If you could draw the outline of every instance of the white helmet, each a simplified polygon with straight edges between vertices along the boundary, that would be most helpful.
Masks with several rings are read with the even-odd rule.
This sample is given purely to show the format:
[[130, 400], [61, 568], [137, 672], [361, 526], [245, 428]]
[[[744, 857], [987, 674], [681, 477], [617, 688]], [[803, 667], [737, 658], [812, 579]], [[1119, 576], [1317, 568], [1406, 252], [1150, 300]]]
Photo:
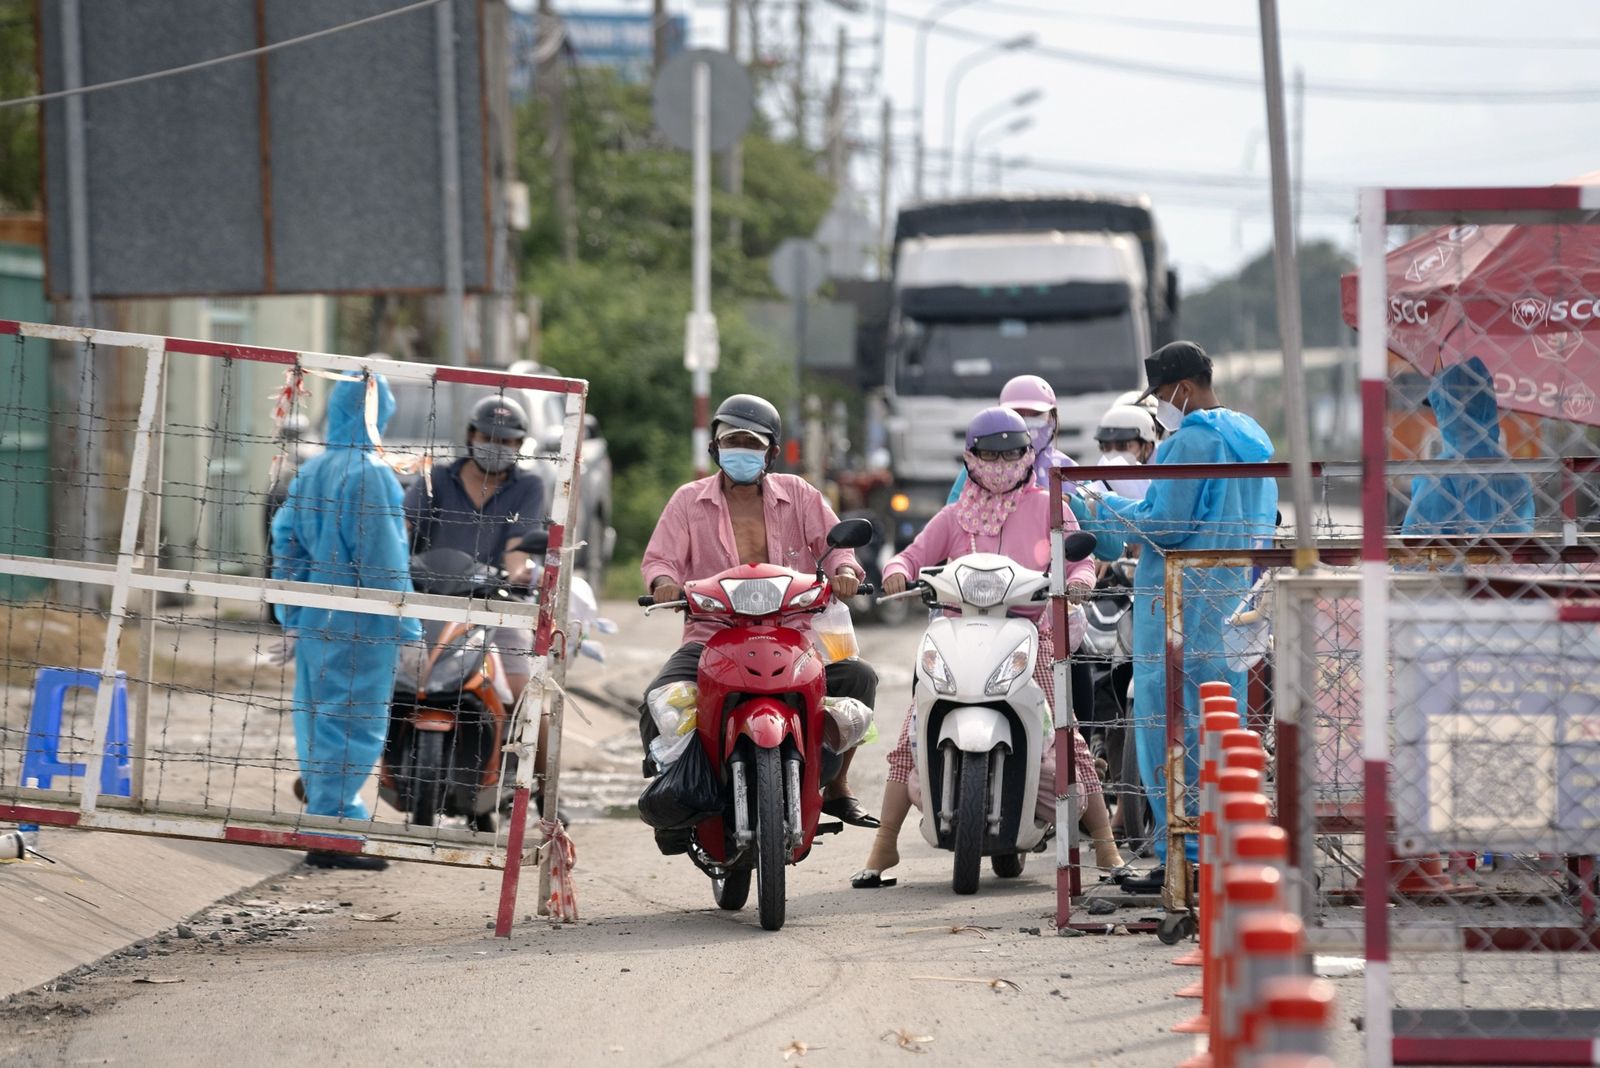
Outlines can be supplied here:
[[1144, 407], [1121, 403], [1111, 406], [1102, 417], [1095, 433], [1095, 440], [1100, 443], [1125, 442], [1139, 440], [1152, 444], [1158, 441], [1155, 419]]
[[1113, 403], [1113, 407], [1132, 406], [1142, 408], [1154, 416], [1157, 410], [1157, 400], [1153, 394], [1145, 395], [1135, 389], [1119, 395]]

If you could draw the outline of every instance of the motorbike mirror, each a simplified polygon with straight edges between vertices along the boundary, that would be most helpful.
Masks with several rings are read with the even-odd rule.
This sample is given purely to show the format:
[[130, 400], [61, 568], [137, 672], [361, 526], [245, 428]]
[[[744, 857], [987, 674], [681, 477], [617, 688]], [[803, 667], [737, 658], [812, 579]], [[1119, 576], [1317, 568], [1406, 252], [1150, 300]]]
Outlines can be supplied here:
[[517, 545], [517, 550], [534, 556], [541, 556], [546, 553], [549, 543], [549, 530], [539, 529], [528, 533]]
[[1097, 536], [1091, 532], [1079, 530], [1067, 535], [1064, 545], [1066, 560], [1070, 562], [1078, 562], [1087, 558], [1095, 551], [1097, 544]]
[[871, 543], [874, 533], [874, 527], [870, 520], [863, 518], [852, 518], [838, 522], [827, 534], [827, 543], [831, 549], [847, 548], [854, 549], [863, 547]]

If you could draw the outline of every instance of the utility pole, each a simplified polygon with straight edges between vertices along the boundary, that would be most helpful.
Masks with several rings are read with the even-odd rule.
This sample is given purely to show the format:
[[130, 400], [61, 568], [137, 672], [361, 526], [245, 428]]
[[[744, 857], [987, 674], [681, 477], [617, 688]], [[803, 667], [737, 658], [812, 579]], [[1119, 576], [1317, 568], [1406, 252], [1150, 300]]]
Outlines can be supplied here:
[[1293, 185], [1292, 203], [1293, 207], [1293, 232], [1298, 253], [1300, 241], [1303, 200], [1303, 174], [1305, 115], [1305, 78], [1303, 66], [1297, 66], [1294, 74], [1293, 85], [1295, 113], [1293, 127], [1294, 140], [1292, 173]]
[[666, 10], [665, 0], [652, 0], [652, 45], [653, 49], [652, 78], [657, 77], [667, 60], [667, 48], [666, 31], [668, 16]]
[[[743, 161], [742, 140], [735, 142], [726, 154], [724, 170], [725, 186], [728, 193], [735, 197], [742, 196]], [[728, 0], [727, 31], [727, 52], [736, 61], [740, 60], [740, 8], [744, 0]], [[738, 211], [732, 211], [728, 220], [728, 243], [736, 250], [742, 247], [742, 220]], [[754, 27], [752, 23], [752, 38], [754, 33]]]
[[885, 96], [882, 102], [880, 125], [878, 210], [879, 216], [878, 253], [879, 278], [888, 278], [891, 270], [890, 257], [891, 230], [889, 216], [889, 204], [893, 164], [892, 151], [892, 133], [893, 111], [891, 98]]
[[809, 0], [796, 0], [796, 34], [797, 38], [795, 64], [792, 87], [795, 130], [795, 143], [802, 148], [806, 148], [806, 82], [809, 42]]
[[[538, 76], [548, 99], [548, 121], [546, 154], [551, 162], [555, 212], [562, 259], [568, 263], [576, 263], [578, 242], [575, 198], [566, 99], [566, 81], [564, 63], [567, 50], [566, 30], [554, 10], [552, 0], [539, 0], [538, 6], [541, 48], [545, 61]], [[549, 34], [559, 35], [559, 46], [549, 48], [543, 43]], [[658, 55], [660, 40], [658, 27]]]
[[837, 28], [836, 45], [836, 62], [835, 77], [830, 93], [828, 123], [828, 146], [829, 152], [828, 169], [829, 179], [841, 190], [846, 184], [847, 150], [845, 112], [845, 84], [848, 41], [845, 27], [841, 25]]

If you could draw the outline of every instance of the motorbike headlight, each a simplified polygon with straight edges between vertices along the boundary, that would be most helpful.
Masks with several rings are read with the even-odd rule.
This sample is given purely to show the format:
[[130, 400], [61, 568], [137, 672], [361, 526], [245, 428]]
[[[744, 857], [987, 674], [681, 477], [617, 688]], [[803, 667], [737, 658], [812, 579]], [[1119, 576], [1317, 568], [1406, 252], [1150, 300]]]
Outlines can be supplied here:
[[1017, 645], [994, 670], [985, 683], [985, 693], [989, 696], [1001, 696], [1005, 694], [1018, 677], [1028, 672], [1033, 652], [1034, 640], [1030, 635]]
[[788, 608], [801, 609], [809, 607], [816, 603], [825, 589], [820, 583], [809, 590], [797, 595], [788, 602]]
[[1013, 572], [1011, 568], [980, 569], [964, 566], [957, 569], [956, 582], [963, 600], [977, 608], [989, 608], [1000, 604], [1004, 599], [1013, 579]]
[[954, 678], [932, 637], [925, 634], [919, 652], [919, 662], [922, 670], [932, 682], [937, 693], [948, 696], [956, 693], [956, 686]]
[[721, 586], [731, 602], [734, 613], [751, 616], [766, 616], [776, 614], [783, 604], [783, 599], [790, 583], [790, 579], [758, 578], [754, 579], [725, 580]]
[[713, 597], [695, 592], [689, 592], [689, 599], [696, 609], [703, 612], [727, 612], [726, 606], [720, 601]]

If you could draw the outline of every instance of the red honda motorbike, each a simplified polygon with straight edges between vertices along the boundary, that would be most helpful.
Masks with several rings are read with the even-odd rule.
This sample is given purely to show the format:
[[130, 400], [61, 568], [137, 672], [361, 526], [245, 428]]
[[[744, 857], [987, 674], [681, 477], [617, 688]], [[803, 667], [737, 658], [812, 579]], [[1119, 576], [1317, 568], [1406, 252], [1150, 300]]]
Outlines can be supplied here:
[[[697, 738], [723, 787], [724, 809], [696, 825], [688, 856], [712, 879], [714, 899], [720, 908], [732, 911], [745, 907], [753, 878], [757, 881], [760, 924], [769, 931], [783, 927], [786, 908], [786, 866], [807, 857], [816, 834], [842, 831], [842, 824], [819, 825], [823, 786], [839, 769], [841, 758], [824, 748], [825, 666], [808, 635], [783, 623], [784, 617], [824, 610], [833, 595], [820, 561], [812, 575], [773, 564], [738, 565], [712, 577], [687, 582], [682, 600], [657, 604], [647, 596], [638, 600], [648, 610], [673, 607], [696, 619], [724, 623], [726, 628], [708, 640], [698, 666]], [[873, 536], [872, 524], [863, 518], [839, 522], [828, 534], [829, 551], [865, 546]]]

